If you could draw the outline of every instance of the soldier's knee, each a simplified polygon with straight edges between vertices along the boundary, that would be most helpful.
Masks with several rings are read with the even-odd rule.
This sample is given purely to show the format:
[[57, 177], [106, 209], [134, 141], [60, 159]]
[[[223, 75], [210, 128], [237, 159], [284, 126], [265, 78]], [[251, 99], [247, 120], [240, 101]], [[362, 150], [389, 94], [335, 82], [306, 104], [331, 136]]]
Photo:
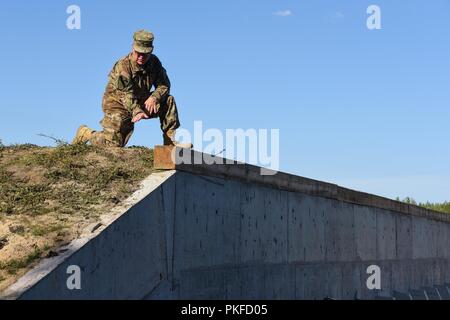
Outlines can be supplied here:
[[106, 140], [102, 132], [95, 132], [92, 136], [90, 140], [91, 144], [98, 147], [106, 146]]
[[122, 142], [124, 141], [110, 140], [104, 139], [100, 139], [98, 140], [91, 140], [91, 144], [94, 146], [101, 147], [116, 147], [120, 148], [125, 146], [126, 145]]
[[91, 137], [90, 141], [93, 146], [102, 147], [124, 147], [128, 139], [125, 139], [120, 133], [108, 132], [97, 132]]

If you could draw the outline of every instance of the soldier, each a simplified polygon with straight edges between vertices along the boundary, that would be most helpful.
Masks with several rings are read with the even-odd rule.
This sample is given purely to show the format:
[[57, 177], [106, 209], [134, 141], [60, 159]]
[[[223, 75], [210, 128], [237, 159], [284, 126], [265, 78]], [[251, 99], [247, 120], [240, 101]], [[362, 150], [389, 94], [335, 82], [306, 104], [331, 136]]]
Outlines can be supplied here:
[[[180, 125], [176, 104], [173, 96], [169, 94], [170, 82], [165, 70], [156, 55], [152, 54], [154, 36], [150, 31], [140, 30], [134, 33], [132, 52], [117, 62], [110, 73], [108, 83], [103, 97], [102, 106], [104, 116], [100, 123], [104, 131], [95, 131], [84, 125], [80, 126], [72, 143], [86, 143], [90, 141], [93, 146], [108, 146], [125, 147], [134, 130], [134, 124], [140, 120], [159, 117], [163, 138], [164, 145], [171, 145], [186, 148], [193, 148], [191, 143], [182, 144], [174, 140], [176, 130]], [[152, 85], [156, 89], [151, 92]]]

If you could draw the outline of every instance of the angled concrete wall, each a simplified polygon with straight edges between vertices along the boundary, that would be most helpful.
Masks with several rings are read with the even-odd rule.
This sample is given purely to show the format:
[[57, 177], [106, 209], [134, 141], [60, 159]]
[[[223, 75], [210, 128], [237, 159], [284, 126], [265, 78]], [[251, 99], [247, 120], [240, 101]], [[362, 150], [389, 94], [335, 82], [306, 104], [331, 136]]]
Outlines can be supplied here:
[[[256, 181], [247, 177], [252, 171], [245, 167], [246, 178], [242, 179], [230, 176], [220, 176], [196, 167], [185, 171], [174, 171], [156, 179], [147, 193], [137, 200], [125, 213], [110, 221], [96, 234], [64, 256], [45, 262], [9, 289], [10, 298], [34, 299], [91, 298], [128, 299], [322, 299], [329, 297], [340, 299], [371, 299], [378, 295], [450, 282], [450, 224], [446, 216], [395, 203], [392, 211], [379, 197], [361, 196], [333, 185], [308, 180], [279, 187], [267, 181]], [[381, 268], [382, 291], [371, 291], [366, 288], [367, 267], [375, 264]], [[79, 265], [82, 270], [82, 290], [68, 290], [66, 284], [68, 276], [66, 272], [69, 265]]]
[[[173, 194], [167, 195], [164, 187], [174, 182], [174, 172], [166, 172], [152, 175], [144, 182], [142, 189], [135, 193], [124, 207], [102, 217], [103, 224], [101, 228], [94, 227], [92, 233], [89, 229], [82, 237], [72, 242], [60, 256], [45, 260], [8, 289], [4, 294], [3, 298], [14, 299], [141, 299], [159, 285], [162, 279], [167, 278], [166, 232], [164, 228], [166, 216], [164, 207], [165, 203], [173, 203]], [[68, 266], [78, 266], [81, 270], [81, 290], [69, 290], [66, 283], [71, 274], [67, 274]], [[165, 195], [170, 198], [164, 200]]]

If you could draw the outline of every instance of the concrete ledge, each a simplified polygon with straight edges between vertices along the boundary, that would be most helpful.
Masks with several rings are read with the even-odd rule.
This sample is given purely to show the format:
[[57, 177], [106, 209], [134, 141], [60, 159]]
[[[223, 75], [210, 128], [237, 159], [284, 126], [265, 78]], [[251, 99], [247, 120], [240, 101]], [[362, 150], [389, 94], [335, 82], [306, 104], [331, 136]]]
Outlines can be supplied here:
[[[161, 169], [179, 170], [195, 174], [227, 179], [250, 183], [257, 183], [269, 187], [287, 191], [304, 193], [309, 195], [323, 197], [360, 205], [395, 211], [407, 215], [423, 217], [439, 221], [450, 222], [450, 214], [447, 214], [412, 205], [375, 195], [357, 191], [338, 186], [338, 185], [280, 172], [273, 175], [262, 175], [262, 168], [228, 159], [218, 157], [192, 150], [179, 148], [155, 146], [155, 153], [154, 153], [156, 168]], [[171, 160], [175, 158], [175, 163]]]
[[[413, 289], [442, 285], [450, 281], [449, 243], [450, 239], [450, 224], [417, 216], [421, 211], [409, 211], [410, 207], [402, 205], [399, 210], [406, 210], [406, 214], [379, 208], [389, 202], [382, 198], [342, 188], [335, 185], [282, 173], [272, 176], [262, 176], [256, 167], [237, 163], [233, 165], [215, 165], [218, 171], [208, 171], [211, 166], [185, 165], [185, 170], [202, 170], [202, 175], [178, 170], [153, 173], [122, 209], [118, 208], [102, 217], [102, 227], [88, 229], [80, 238], [74, 241], [63, 256], [45, 260], [11, 287], [4, 298], [13, 299], [140, 299], [322, 299], [329, 296], [338, 299], [372, 299], [379, 295], [389, 296], [394, 290], [404, 292]], [[367, 289], [368, 265], [378, 265], [381, 273], [381, 291], [376, 292]], [[81, 290], [71, 290], [66, 286], [68, 266], [78, 266], [81, 271]], [[352, 203], [357, 201], [368, 203], [364, 205]]]

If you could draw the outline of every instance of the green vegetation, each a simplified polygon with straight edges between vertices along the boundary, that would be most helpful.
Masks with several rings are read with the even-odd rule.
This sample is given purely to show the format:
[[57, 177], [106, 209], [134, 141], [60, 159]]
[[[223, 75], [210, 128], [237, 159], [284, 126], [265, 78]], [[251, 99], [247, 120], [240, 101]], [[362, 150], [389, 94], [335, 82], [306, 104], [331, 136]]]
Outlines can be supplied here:
[[153, 171], [153, 150], [143, 147], [117, 148], [101, 148], [82, 144], [71, 145], [55, 139], [57, 147], [41, 147], [29, 144], [4, 145], [0, 139], [0, 222], [2, 226], [0, 258], [0, 292], [3, 284], [13, 277], [19, 276], [40, 259], [52, 251], [76, 238], [86, 225], [98, 221], [100, 214], [105, 213], [128, 197], [139, 187], [139, 183]]
[[65, 213], [78, 212], [92, 212], [92, 206], [107, 202], [118, 203], [130, 194], [137, 183], [151, 173], [153, 165], [153, 155], [151, 150], [141, 147], [137, 147], [126, 149], [114, 149], [98, 148], [82, 144], [78, 145], [64, 145], [54, 148], [43, 148], [28, 144], [22, 145], [3, 146], [1, 150], [2, 159], [9, 155], [7, 163], [3, 163], [0, 169], [0, 215], [24, 214], [33, 216], [49, 213], [50, 211], [61, 210]]
[[66, 228], [66, 224], [59, 223], [55, 225], [42, 225], [44, 226], [38, 225], [34, 225], [30, 226], [31, 234], [34, 236], [44, 236], [51, 233], [63, 230]]
[[450, 202], [436, 203], [432, 203], [427, 201], [426, 203], [417, 203], [413, 198], [407, 197], [401, 201], [399, 197], [398, 198], [397, 196], [396, 201], [400, 201], [409, 204], [411, 204], [426, 208], [432, 210], [441, 212], [448, 213], [450, 214]]
[[[35, 261], [40, 258], [43, 252], [43, 250], [36, 246], [35, 245], [33, 252], [29, 253], [25, 258], [21, 259], [12, 259], [6, 262], [1, 262], [0, 260], [0, 269], [4, 269], [5, 270], [10, 274], [16, 274], [18, 270], [22, 269], [28, 266]], [[44, 248], [47, 249], [48, 251], [48, 248]]]

